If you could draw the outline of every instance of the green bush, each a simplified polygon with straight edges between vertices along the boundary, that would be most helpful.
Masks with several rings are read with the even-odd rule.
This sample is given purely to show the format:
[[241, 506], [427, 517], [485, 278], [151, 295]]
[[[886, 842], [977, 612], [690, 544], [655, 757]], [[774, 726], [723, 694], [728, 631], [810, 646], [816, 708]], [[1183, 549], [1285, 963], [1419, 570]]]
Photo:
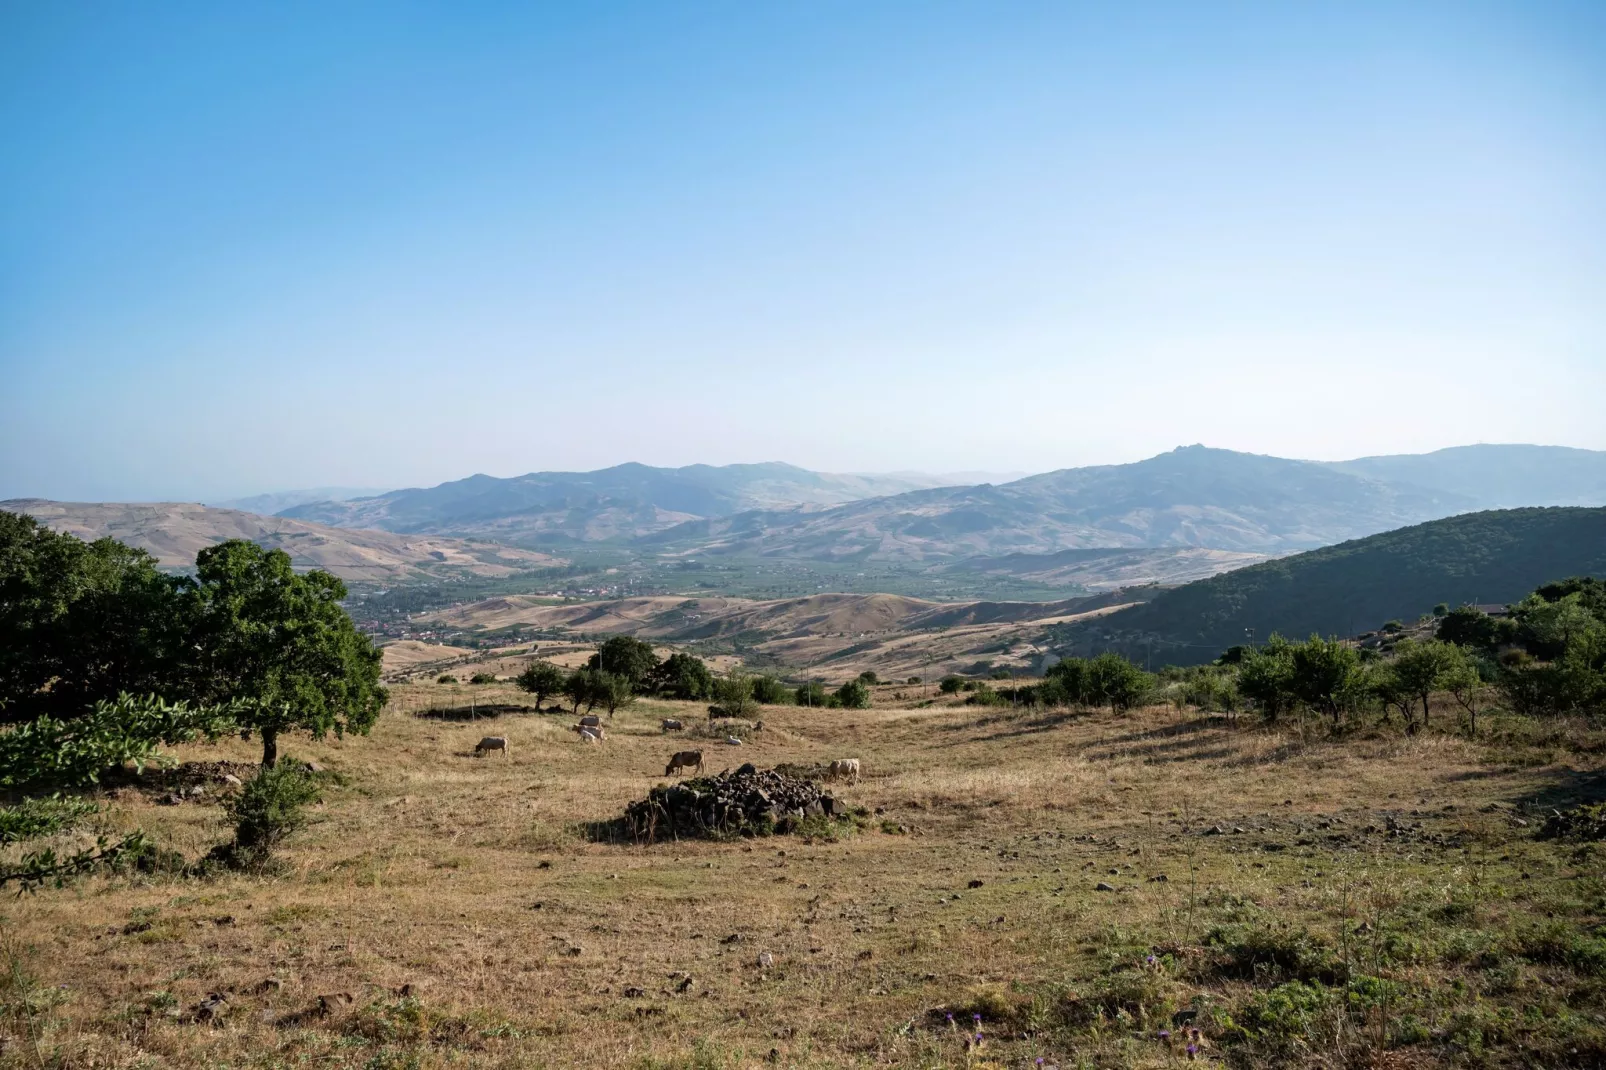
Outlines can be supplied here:
[[65, 721], [44, 715], [0, 733], [0, 789], [31, 790], [44, 786], [81, 787], [96, 783], [104, 772], [132, 761], [137, 767], [163, 759], [158, 747], [205, 739], [212, 740], [235, 727], [234, 706], [196, 709], [159, 700], [155, 697], [139, 698], [123, 695], [113, 702], [97, 702], [82, 715]]
[[950, 674], [943, 677], [939, 683], [939, 691], [944, 694], [953, 694], [960, 691], [965, 682], [963, 678], [957, 675]]
[[875, 686], [880, 682], [876, 673], [872, 670], [866, 670], [860, 674], [858, 678], [861, 682], [871, 686]]
[[498, 680], [494, 673], [479, 672], [472, 675], [469, 682], [474, 685], [480, 685], [493, 684]]
[[459, 682], [457, 676], [450, 674], [441, 674], [436, 681], [439, 684], [455, 684]]
[[222, 851], [213, 853], [236, 866], [258, 866], [269, 860], [274, 849], [307, 822], [305, 808], [319, 798], [318, 784], [300, 763], [285, 761], [270, 767], [264, 767], [234, 796], [223, 803], [224, 810], [235, 824], [234, 841]]
[[755, 702], [766, 705], [776, 705], [788, 703], [792, 698], [792, 693], [781, 681], [771, 676], [764, 675], [754, 677], [752, 683], [752, 696]]
[[794, 700], [797, 705], [811, 707], [828, 707], [829, 699], [823, 684], [816, 682], [807, 682], [798, 686], [794, 693]]
[[833, 697], [843, 708], [856, 709], [865, 709], [871, 706], [871, 693], [869, 687], [859, 679], [847, 681], [838, 689]]

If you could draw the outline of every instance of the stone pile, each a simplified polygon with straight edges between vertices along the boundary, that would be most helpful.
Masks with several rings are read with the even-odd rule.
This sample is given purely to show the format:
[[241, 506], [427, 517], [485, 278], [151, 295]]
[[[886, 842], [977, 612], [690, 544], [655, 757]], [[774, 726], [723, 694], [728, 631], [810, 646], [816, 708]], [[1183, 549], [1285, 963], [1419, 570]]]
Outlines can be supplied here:
[[637, 843], [650, 843], [659, 839], [689, 837], [720, 838], [735, 835], [762, 835], [790, 833], [806, 817], [844, 818], [849, 813], [847, 804], [827, 793], [816, 782], [745, 764], [736, 771], [653, 788], [646, 799], [629, 804], [623, 819], [625, 833]]

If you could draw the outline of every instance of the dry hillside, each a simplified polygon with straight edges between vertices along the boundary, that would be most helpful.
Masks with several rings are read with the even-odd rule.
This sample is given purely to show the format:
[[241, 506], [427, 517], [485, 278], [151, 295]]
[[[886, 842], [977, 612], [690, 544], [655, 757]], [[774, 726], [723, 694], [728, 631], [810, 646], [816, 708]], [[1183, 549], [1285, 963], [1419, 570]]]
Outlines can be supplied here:
[[1119, 592], [1055, 602], [934, 602], [888, 594], [825, 594], [793, 599], [758, 601], [724, 597], [691, 598], [668, 596], [556, 605], [531, 595], [498, 597], [451, 608], [420, 621], [468, 631], [526, 625], [545, 630], [564, 629], [582, 635], [627, 634], [677, 645], [739, 640], [756, 664], [772, 664], [783, 671], [838, 679], [869, 669], [893, 679], [958, 670], [987, 659], [1000, 668], [1027, 670], [1040, 665], [1044, 652], [1035, 641], [1047, 625], [1097, 617], [1149, 597], [1149, 591]]
[[[331, 771], [314, 825], [290, 838], [279, 873], [99, 877], [9, 903], [0, 1026], [4, 1067], [633, 1068], [1101, 1067], [1158, 1070], [1203, 1062], [1242, 1067], [1595, 1067], [1606, 1051], [1589, 926], [1599, 921], [1600, 872], [1576, 846], [1542, 840], [1511, 804], [1554, 800], [1601, 769], [1600, 739], [1563, 724], [1541, 747], [1507, 736], [1499, 749], [1438, 733], [1329, 739], [1294, 728], [1258, 730], [1167, 708], [1113, 714], [897, 703], [881, 688], [873, 710], [764, 709], [765, 729], [740, 748], [658, 731], [659, 717], [702, 720], [701, 706], [644, 700], [611, 720], [606, 744], [583, 746], [559, 716], [514, 714], [463, 722], [427, 715], [431, 707], [467, 704], [455, 688], [403, 686], [371, 737], [289, 745]], [[609, 819], [661, 781], [667, 753], [685, 745], [707, 750], [711, 768], [860, 758], [863, 780], [830, 788], [862, 811], [856, 827], [783, 837], [632, 845], [588, 840], [584, 823]], [[161, 785], [105, 793], [112, 828], [139, 828], [192, 860], [230, 835], [213, 780], [202, 797], [163, 806]], [[248, 777], [252, 743], [184, 748], [192, 761], [234, 760]], [[510, 756], [475, 758], [472, 747], [487, 732], [510, 738]], [[511, 688], [485, 687], [480, 702], [524, 703]], [[1190, 1017], [1202, 1058], [1184, 1053]]]
[[86, 539], [110, 537], [153, 554], [164, 568], [192, 567], [199, 549], [236, 537], [288, 552], [298, 568], [322, 568], [348, 581], [387, 582], [465, 574], [495, 576], [562, 563], [549, 555], [487, 543], [424, 535], [400, 535], [381, 531], [331, 528], [320, 524], [187, 503], [71, 503], [30, 498], [0, 502], [0, 510], [29, 514], [53, 528]]

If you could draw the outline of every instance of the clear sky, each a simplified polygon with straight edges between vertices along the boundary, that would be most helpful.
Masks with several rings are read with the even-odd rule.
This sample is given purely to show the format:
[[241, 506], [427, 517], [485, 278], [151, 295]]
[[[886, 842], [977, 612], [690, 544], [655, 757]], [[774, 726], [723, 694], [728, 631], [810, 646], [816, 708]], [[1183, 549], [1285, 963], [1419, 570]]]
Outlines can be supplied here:
[[0, 0], [0, 497], [212, 499], [303, 486], [429, 484], [474, 473], [776, 459], [830, 471], [1047, 469], [1132, 460], [1189, 442], [1323, 460], [1492, 440], [1606, 448], [1606, 3], [867, 3], [59, 3]]

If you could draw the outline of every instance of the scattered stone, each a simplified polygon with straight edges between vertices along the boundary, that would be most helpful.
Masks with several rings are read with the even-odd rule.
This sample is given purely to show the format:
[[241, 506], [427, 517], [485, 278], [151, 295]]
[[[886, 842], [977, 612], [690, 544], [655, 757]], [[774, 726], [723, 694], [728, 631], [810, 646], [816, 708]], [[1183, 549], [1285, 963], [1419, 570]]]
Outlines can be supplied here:
[[645, 990], [636, 986], [628, 986], [623, 990], [622, 994], [624, 998], [636, 999], [645, 997]]
[[412, 982], [405, 982], [395, 990], [395, 994], [401, 998], [414, 998], [418, 993], [418, 986]]
[[351, 994], [346, 992], [319, 995], [316, 999], [316, 1013], [323, 1016], [335, 1014], [353, 1005], [356, 998]]
[[1174, 1013], [1171, 1020], [1173, 1025], [1178, 1026], [1184, 1026], [1193, 1023], [1197, 1018], [1199, 1013], [1197, 1009], [1183, 1009]]
[[198, 1002], [191, 1010], [189, 1016], [192, 1021], [201, 1022], [212, 1022], [222, 1017], [227, 1010], [228, 998], [225, 994], [214, 992]]
[[721, 939], [720, 943], [728, 945], [740, 942], [742, 938], [740, 933], [733, 933]]
[[738, 738], [734, 736], [725, 738], [724, 743], [731, 746], [738, 746], [742, 745], [742, 741]]
[[690, 990], [694, 984], [694, 979], [691, 975], [687, 975], [676, 987], [676, 992], [683, 994]]
[[1151, 876], [1147, 882], [1154, 883], [1167, 883], [1168, 879], [1167, 875], [1163, 873]]
[[758, 964], [760, 968], [769, 968], [774, 965], [775, 959], [774, 954], [768, 951], [762, 951], [758, 957]]
[[243, 787], [243, 781], [235, 775], [225, 773], [220, 779], [223, 784], [229, 787]]
[[1111, 884], [1104, 882], [1099, 882], [1096, 885], [1094, 890], [1098, 892], [1114, 892], [1115, 888]]
[[976, 889], [984, 886], [984, 882], [979, 879], [973, 879], [968, 882], [967, 888]]
[[232, 926], [235, 922], [233, 915], [223, 915], [213, 919], [213, 924], [220, 927], [225, 926]]

